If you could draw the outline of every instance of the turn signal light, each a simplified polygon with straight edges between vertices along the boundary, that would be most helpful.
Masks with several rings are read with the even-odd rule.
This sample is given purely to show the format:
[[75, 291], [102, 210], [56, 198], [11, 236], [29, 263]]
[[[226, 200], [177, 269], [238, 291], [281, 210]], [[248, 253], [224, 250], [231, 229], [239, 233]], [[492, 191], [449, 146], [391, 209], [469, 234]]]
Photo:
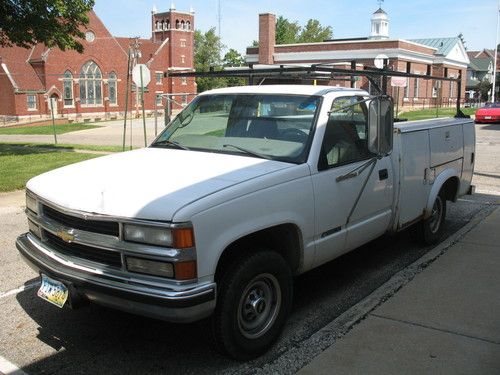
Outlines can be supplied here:
[[195, 246], [194, 235], [194, 233], [193, 228], [177, 228], [172, 231], [173, 237], [173, 247], [181, 249], [186, 248], [190, 248]]
[[174, 263], [175, 277], [176, 280], [188, 280], [196, 278], [197, 276], [196, 261], [188, 261], [186, 262], [182, 262]]

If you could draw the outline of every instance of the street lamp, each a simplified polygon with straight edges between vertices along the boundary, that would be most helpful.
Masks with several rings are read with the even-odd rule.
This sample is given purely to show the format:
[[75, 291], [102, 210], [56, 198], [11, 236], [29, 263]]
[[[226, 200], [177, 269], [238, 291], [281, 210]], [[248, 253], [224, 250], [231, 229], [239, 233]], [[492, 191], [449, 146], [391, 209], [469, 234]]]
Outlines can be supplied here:
[[492, 102], [495, 102], [496, 84], [496, 80], [497, 62], [498, 42], [498, 36], [500, 17], [500, 0], [499, 0], [498, 5], [497, 14], [497, 18], [496, 39], [495, 45], [494, 62], [493, 76], [492, 97]]

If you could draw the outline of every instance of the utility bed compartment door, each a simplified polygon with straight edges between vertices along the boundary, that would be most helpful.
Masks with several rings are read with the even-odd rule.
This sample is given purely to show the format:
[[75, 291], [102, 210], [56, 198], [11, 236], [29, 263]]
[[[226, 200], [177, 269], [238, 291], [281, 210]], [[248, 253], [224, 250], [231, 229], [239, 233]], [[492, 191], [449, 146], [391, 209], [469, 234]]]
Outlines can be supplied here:
[[438, 166], [463, 157], [463, 139], [462, 126], [457, 125], [434, 128], [429, 128], [430, 146], [431, 156], [430, 161], [431, 167]]

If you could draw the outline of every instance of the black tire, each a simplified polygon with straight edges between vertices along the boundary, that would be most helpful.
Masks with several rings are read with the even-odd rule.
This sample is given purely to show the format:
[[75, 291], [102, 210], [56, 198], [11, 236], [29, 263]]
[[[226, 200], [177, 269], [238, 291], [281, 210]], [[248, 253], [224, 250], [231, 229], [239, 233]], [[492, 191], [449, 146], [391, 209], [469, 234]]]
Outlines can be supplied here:
[[276, 340], [280, 334], [291, 309], [293, 288], [291, 271], [289, 266], [282, 256], [272, 251], [262, 250], [244, 256], [238, 259], [223, 270], [224, 274], [218, 286], [217, 306], [211, 319], [213, 339], [219, 351], [239, 360], [246, 360], [257, 357], [268, 349]]
[[440, 192], [436, 198], [432, 210], [432, 215], [414, 226], [412, 234], [417, 241], [425, 245], [432, 245], [438, 243], [441, 239], [443, 235], [445, 225], [446, 209], [446, 199], [442, 191]]

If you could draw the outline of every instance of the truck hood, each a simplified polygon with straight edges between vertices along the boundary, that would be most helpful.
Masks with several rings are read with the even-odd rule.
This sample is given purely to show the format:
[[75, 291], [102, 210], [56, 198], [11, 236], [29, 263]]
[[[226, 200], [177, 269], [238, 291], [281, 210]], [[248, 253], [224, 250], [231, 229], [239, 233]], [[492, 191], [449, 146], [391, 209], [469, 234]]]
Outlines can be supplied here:
[[178, 210], [191, 203], [216, 192], [251, 179], [291, 167], [288, 163], [231, 155], [170, 149], [146, 148], [138, 150], [106, 156], [74, 164], [45, 173], [30, 180], [27, 184], [27, 189], [46, 200], [68, 209], [92, 213], [122, 217], [152, 220], [170, 221]]

